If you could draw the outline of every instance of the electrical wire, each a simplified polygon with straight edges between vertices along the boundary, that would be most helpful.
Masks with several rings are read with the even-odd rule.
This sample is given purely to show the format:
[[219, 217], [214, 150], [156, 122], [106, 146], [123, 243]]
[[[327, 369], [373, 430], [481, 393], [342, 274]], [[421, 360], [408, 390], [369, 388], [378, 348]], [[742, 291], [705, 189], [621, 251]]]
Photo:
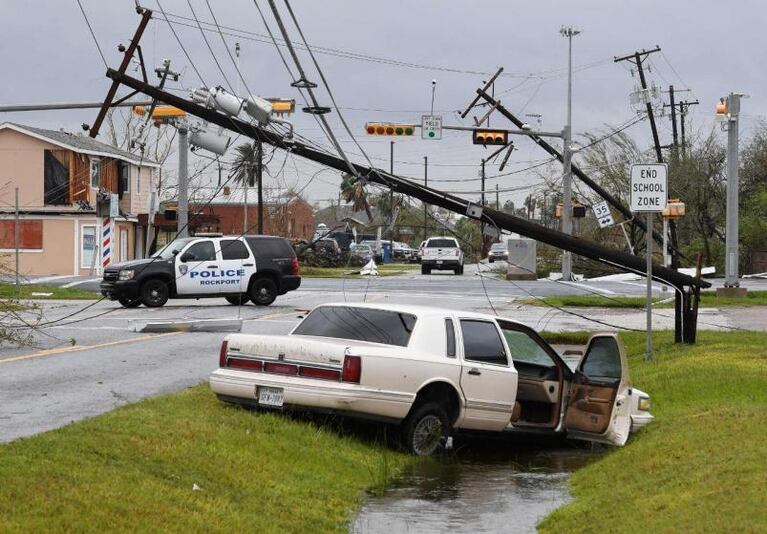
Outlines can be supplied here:
[[207, 87], [208, 87], [201, 74], [195, 65], [190, 56], [179, 37], [169, 19], [159, 0], [155, 0], [161, 13], [162, 13], [164, 18], [187, 59], [190, 65], [197, 75], [201, 83]]
[[83, 16], [96, 47], [101, 58], [104, 64], [104, 66], [108, 68], [108, 64], [103, 53], [90, 22], [82, 4], [80, 0], [76, 0]]

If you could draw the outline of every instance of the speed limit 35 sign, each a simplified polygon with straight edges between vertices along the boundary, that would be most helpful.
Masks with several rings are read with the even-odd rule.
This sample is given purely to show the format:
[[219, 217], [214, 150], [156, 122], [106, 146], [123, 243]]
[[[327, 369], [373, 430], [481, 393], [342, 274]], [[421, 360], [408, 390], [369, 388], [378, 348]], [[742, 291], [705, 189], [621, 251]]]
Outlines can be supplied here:
[[658, 164], [635, 164], [631, 166], [630, 197], [630, 211], [635, 212], [661, 212], [667, 207], [667, 173], [668, 168], [666, 164], [656, 163]]

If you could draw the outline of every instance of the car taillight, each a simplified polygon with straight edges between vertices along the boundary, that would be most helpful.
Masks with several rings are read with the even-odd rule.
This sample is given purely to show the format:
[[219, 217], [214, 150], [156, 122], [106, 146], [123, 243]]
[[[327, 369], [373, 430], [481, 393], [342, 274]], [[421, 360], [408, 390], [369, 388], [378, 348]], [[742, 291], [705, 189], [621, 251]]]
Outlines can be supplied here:
[[222, 367], [226, 367], [226, 361], [228, 349], [228, 341], [224, 340], [221, 345], [219, 357], [219, 366]]
[[294, 257], [292, 261], [292, 267], [293, 275], [299, 275], [299, 261], [297, 257]]
[[264, 371], [270, 373], [288, 375], [298, 375], [298, 366], [291, 364], [280, 363], [274, 362], [265, 362], [263, 368]]
[[301, 367], [299, 371], [299, 376], [310, 378], [315, 378], [333, 380], [339, 380], [341, 376], [338, 370], [307, 367]]
[[361, 375], [361, 358], [358, 356], [354, 356], [346, 355], [344, 359], [341, 378], [342, 381], [349, 382], [359, 383]]
[[231, 357], [227, 361], [228, 367], [245, 369], [255, 371], [261, 371], [263, 367], [262, 361]]

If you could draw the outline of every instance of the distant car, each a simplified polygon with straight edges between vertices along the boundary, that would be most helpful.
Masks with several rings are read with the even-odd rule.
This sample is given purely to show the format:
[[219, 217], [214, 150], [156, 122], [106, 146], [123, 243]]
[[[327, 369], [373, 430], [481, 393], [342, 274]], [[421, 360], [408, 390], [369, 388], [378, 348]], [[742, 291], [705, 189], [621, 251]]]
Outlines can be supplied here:
[[453, 270], [456, 275], [462, 275], [464, 270], [464, 255], [456, 238], [452, 237], [430, 237], [422, 249], [421, 270], [422, 274], [430, 274], [433, 269], [442, 270]]
[[418, 263], [421, 263], [422, 259], [423, 251], [423, 249], [426, 243], [426, 240], [422, 240], [416, 252], [416, 259]]
[[411, 259], [414, 253], [413, 249], [410, 246], [403, 242], [393, 241], [393, 256], [395, 260], [399, 260], [407, 262], [411, 261]]
[[488, 256], [488, 262], [492, 263], [497, 260], [508, 261], [508, 251], [506, 243], [494, 243], [491, 247]]
[[225, 338], [219, 354], [219, 368], [210, 375], [210, 387], [220, 400], [265, 409], [315, 411], [399, 424], [404, 445], [415, 455], [433, 455], [455, 430], [535, 434], [542, 436], [566, 435], [571, 438], [623, 446], [631, 432], [651, 423], [650, 396], [631, 385], [626, 354], [618, 333], [594, 334], [585, 346], [584, 355], [573, 371], [549, 344], [533, 329], [511, 319], [465, 311], [449, 311], [441, 308], [386, 304], [359, 304], [341, 303], [318, 306], [288, 335], [232, 334]]
[[176, 239], [149, 258], [115, 264], [105, 269], [100, 287], [102, 295], [118, 302], [124, 307], [133, 308], [143, 304], [148, 307], [161, 307], [171, 298], [225, 298], [230, 304], [244, 304], [250, 301], [257, 305], [269, 305], [279, 296], [300, 287], [299, 262], [289, 242], [283, 238], [271, 236], [223, 236], [219, 234]]
[[361, 258], [362, 260], [366, 262], [370, 261], [373, 257], [373, 249], [369, 245], [363, 244], [357, 244], [350, 252], [352, 256]]
[[363, 240], [356, 246], [362, 245], [366, 245], [370, 247], [373, 254], [373, 258], [376, 263], [383, 263], [383, 248], [378, 249], [378, 242], [374, 240]]

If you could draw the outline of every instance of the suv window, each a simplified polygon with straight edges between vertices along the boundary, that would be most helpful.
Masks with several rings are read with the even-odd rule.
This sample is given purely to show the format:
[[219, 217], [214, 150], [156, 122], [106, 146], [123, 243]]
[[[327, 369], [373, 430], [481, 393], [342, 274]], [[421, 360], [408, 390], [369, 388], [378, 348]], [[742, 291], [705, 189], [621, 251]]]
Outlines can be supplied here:
[[189, 247], [183, 255], [186, 257], [192, 256], [185, 261], [215, 261], [216, 257], [215, 248], [213, 242], [209, 240], [205, 240], [196, 243]]
[[504, 365], [508, 365], [507, 357], [502, 342], [495, 324], [491, 322], [476, 320], [460, 320], [463, 336], [464, 356], [465, 360], [491, 364]]
[[383, 310], [335, 306], [325, 306], [314, 309], [294, 331], [294, 335], [318, 336], [372, 342], [406, 347], [416, 322], [416, 316], [409, 314]]
[[458, 248], [457, 242], [455, 240], [447, 238], [436, 238], [428, 240], [426, 247], [429, 248]]
[[283, 258], [291, 258], [295, 257], [295, 253], [287, 240], [280, 238], [246, 238], [247, 242], [254, 254], [258, 257]]
[[245, 259], [249, 258], [249, 251], [243, 242], [239, 240], [222, 240], [220, 242], [222, 257], [225, 260], [230, 260]]
[[456, 353], [455, 338], [454, 325], [452, 319], [446, 317], [445, 321], [446, 331], [446, 350], [448, 358], [456, 358]]

